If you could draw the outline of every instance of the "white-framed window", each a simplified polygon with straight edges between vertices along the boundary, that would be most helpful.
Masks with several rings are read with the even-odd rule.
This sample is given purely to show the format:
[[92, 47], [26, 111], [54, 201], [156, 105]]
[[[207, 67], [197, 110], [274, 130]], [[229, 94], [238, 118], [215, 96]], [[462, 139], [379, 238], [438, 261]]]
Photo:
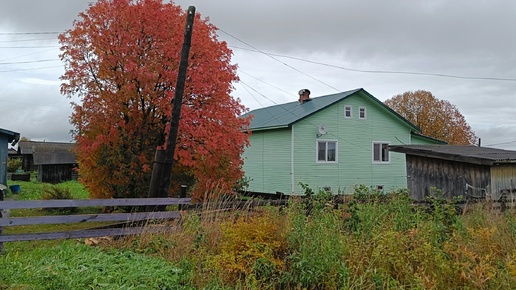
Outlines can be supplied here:
[[359, 107], [359, 119], [366, 119], [367, 117], [366, 107]]
[[390, 163], [390, 154], [388, 149], [389, 143], [387, 142], [373, 142], [373, 149], [372, 147], [373, 153], [373, 163]]
[[347, 118], [352, 118], [352, 106], [350, 105], [346, 105], [344, 108], [344, 117]]
[[337, 161], [337, 141], [335, 140], [317, 140], [317, 157], [316, 161], [319, 163], [336, 163]]

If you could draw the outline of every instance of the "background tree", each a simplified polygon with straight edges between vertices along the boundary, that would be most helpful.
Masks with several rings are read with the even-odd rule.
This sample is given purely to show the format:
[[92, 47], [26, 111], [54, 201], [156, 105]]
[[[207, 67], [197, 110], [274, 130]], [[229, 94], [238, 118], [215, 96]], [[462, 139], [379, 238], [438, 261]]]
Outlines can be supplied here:
[[[72, 103], [74, 110], [70, 120], [75, 127], [76, 150], [81, 179], [94, 197], [138, 197], [147, 195], [153, 159], [156, 147], [164, 144], [166, 126], [170, 118], [171, 107], [179, 64], [186, 14], [179, 6], [157, 0], [100, 0], [90, 6], [86, 12], [79, 14], [80, 20], [75, 20], [72, 28], [59, 36], [65, 70], [61, 92], [68, 97], [77, 96], [81, 101]], [[223, 190], [229, 189], [242, 177], [241, 154], [247, 142], [247, 136], [241, 129], [248, 125], [248, 120], [237, 118], [246, 110], [239, 100], [231, 98], [232, 82], [237, 80], [235, 65], [230, 64], [231, 52], [225, 43], [217, 40], [215, 27], [197, 14], [194, 27], [176, 151], [173, 185], [185, 182], [195, 185], [195, 193], [199, 196], [216, 186]]]
[[457, 108], [448, 101], [438, 99], [430, 92], [422, 90], [412, 91], [403, 93], [385, 101], [385, 104], [421, 129], [423, 134], [435, 138], [445, 141], [451, 144], [474, 145], [477, 139], [473, 131]]

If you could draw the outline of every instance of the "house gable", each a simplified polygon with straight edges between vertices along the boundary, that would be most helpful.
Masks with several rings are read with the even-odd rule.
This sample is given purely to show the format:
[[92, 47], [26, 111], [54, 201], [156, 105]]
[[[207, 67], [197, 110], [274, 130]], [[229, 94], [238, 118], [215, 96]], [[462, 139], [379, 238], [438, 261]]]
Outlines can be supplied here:
[[[307, 184], [316, 190], [323, 189], [329, 189], [335, 193], [352, 193], [354, 186], [362, 184], [374, 187], [382, 187], [388, 189], [406, 186], [404, 155], [398, 154], [389, 155], [389, 161], [385, 163], [373, 162], [373, 143], [384, 144], [410, 144], [413, 126], [398, 118], [383, 106], [363, 92], [358, 92], [292, 125], [294, 129], [294, 160], [295, 192], [302, 192], [299, 182]], [[334, 163], [316, 163], [317, 140], [327, 140], [337, 142], [338, 162]], [[321, 123], [325, 125], [327, 133], [321, 136], [317, 130]], [[352, 110], [352, 118], [347, 118], [345, 112], [350, 106]], [[365, 109], [366, 117], [360, 119], [359, 112], [360, 108]]]

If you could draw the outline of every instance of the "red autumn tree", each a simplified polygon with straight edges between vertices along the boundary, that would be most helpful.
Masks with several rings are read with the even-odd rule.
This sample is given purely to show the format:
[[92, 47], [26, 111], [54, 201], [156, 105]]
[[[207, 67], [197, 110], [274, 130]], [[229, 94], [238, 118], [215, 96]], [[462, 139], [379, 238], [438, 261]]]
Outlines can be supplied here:
[[435, 138], [448, 142], [449, 144], [474, 145], [477, 138], [463, 116], [456, 107], [446, 100], [439, 100], [430, 92], [422, 90], [412, 91], [403, 93], [385, 101], [385, 104], [421, 129], [423, 134]]
[[[99, 0], [79, 15], [80, 19], [75, 21], [72, 28], [59, 36], [65, 70], [61, 92], [68, 97], [78, 97], [80, 101], [72, 103], [74, 110], [71, 121], [75, 128], [76, 150], [81, 179], [94, 197], [146, 197], [148, 192], [154, 154], [157, 147], [163, 145], [166, 138], [165, 130], [169, 120], [179, 64], [186, 14], [179, 6], [159, 0]], [[222, 190], [229, 190], [243, 175], [241, 154], [247, 144], [247, 135], [242, 130], [250, 121], [237, 117], [247, 110], [238, 99], [231, 98], [232, 82], [237, 80], [236, 67], [230, 63], [232, 53], [225, 43], [217, 40], [215, 26], [196, 15], [194, 27], [177, 144], [174, 158], [175, 162], [173, 184], [186, 183], [194, 185], [194, 194], [198, 197], [215, 187]]]

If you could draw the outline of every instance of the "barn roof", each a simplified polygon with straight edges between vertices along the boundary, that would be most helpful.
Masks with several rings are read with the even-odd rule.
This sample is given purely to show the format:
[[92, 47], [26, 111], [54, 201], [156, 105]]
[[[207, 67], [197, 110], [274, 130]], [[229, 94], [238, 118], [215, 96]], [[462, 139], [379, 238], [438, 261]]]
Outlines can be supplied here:
[[516, 151], [485, 147], [480, 147], [469, 145], [393, 145], [388, 147], [391, 151], [403, 153], [409, 155], [413, 155], [439, 159], [463, 162], [476, 164], [487, 165], [506, 163], [516, 163]]
[[67, 152], [71, 151], [74, 147], [75, 143], [56, 142], [52, 142], [30, 141], [20, 141], [18, 145], [18, 151], [22, 154], [32, 154], [36, 152], [41, 153], [48, 153], [52, 152], [56, 153], [61, 152]]
[[72, 150], [75, 144], [73, 143], [51, 142], [25, 141], [20, 141], [18, 145], [18, 152], [21, 154], [33, 155], [35, 165], [50, 164], [70, 164], [77, 163], [75, 155]]

